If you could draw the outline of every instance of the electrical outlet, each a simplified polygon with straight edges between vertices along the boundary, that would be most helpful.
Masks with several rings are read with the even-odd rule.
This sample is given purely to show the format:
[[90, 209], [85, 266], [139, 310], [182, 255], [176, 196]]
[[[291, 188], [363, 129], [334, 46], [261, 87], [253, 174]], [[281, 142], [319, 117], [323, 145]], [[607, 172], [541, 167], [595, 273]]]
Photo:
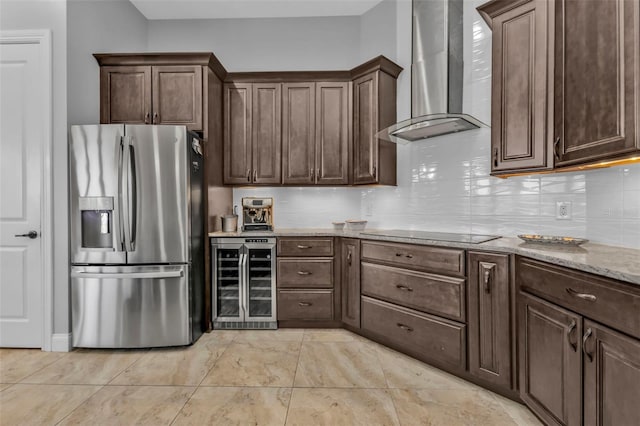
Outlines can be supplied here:
[[560, 201], [556, 202], [556, 219], [559, 220], [570, 220], [572, 215], [572, 212], [571, 207], [572, 203], [567, 201]]

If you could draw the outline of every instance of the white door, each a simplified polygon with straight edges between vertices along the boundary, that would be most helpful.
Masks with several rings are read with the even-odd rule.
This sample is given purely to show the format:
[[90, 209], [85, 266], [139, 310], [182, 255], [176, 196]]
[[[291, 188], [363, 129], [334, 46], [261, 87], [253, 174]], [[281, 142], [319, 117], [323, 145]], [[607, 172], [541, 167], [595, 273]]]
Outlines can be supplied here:
[[[45, 86], [42, 75], [39, 44], [1, 44], [0, 45], [0, 91], [1, 95], [0, 110], [0, 347], [43, 347], [43, 305], [41, 234], [41, 206], [42, 148], [44, 140], [48, 140], [43, 115], [45, 101], [41, 99]], [[35, 238], [15, 236], [32, 232], [38, 233]]]

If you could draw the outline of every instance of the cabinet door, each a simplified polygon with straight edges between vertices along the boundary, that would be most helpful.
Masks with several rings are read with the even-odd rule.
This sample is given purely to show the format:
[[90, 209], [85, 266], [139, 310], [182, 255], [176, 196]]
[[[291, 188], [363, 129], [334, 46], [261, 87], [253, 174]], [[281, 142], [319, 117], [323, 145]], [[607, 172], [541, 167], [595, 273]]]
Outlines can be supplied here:
[[500, 172], [518, 170], [546, 169], [553, 167], [548, 154], [548, 137], [547, 133], [548, 111], [547, 89], [548, 81], [548, 50], [547, 41], [549, 8], [553, 6], [552, 2], [532, 0], [494, 18], [493, 25], [492, 58], [492, 121], [491, 154], [492, 172]]
[[[584, 426], [625, 425], [635, 425], [640, 424], [640, 405], [638, 401], [640, 394], [640, 341], [623, 335], [591, 321], [586, 320], [584, 326], [585, 330], [584, 353]], [[629, 315], [637, 315], [637, 312], [630, 312]]]
[[379, 130], [378, 113], [378, 81], [379, 77], [377, 71], [354, 80], [353, 85], [353, 109], [354, 113], [353, 120], [353, 184], [375, 183], [378, 163], [378, 140], [375, 136]]
[[343, 323], [356, 328], [360, 328], [360, 239], [345, 239], [341, 240], [342, 266], [341, 280], [342, 284], [342, 321]]
[[530, 409], [535, 412], [547, 425], [580, 425], [582, 420], [581, 404], [582, 400], [581, 374], [582, 370], [582, 357], [580, 336], [582, 336], [582, 320], [580, 316], [525, 293], [519, 293], [519, 315], [518, 330], [519, 350], [520, 396]]
[[282, 156], [283, 184], [310, 184], [315, 182], [315, 109], [316, 105], [315, 98], [315, 83], [283, 83], [282, 110]]
[[252, 103], [253, 107], [252, 120], [252, 183], [269, 184], [281, 184], [281, 83], [273, 84], [252, 84]]
[[203, 106], [202, 99], [202, 66], [153, 66], [152, 71], [153, 113], [152, 118], [152, 124], [185, 125], [190, 130], [202, 130], [203, 126], [202, 113]]
[[151, 124], [151, 66], [103, 66], [100, 70], [100, 121], [104, 124], [114, 123], [141, 124]]
[[512, 357], [510, 331], [510, 306], [509, 255], [469, 252], [469, 318], [468, 322], [469, 338], [469, 366], [470, 372], [478, 377], [509, 389], [512, 385], [511, 362]]
[[251, 150], [252, 116], [251, 84], [224, 84], [224, 184], [246, 184], [251, 183]]
[[596, 0], [590, 1], [566, 0], [556, 0], [555, 69], [556, 96], [555, 113], [555, 137], [558, 142], [556, 165], [566, 165], [610, 158], [640, 149], [640, 137], [637, 133], [640, 119], [640, 48], [640, 5], [639, 1], [619, 0]]
[[348, 183], [349, 145], [349, 82], [316, 83], [316, 116], [315, 153], [316, 183], [335, 185]]

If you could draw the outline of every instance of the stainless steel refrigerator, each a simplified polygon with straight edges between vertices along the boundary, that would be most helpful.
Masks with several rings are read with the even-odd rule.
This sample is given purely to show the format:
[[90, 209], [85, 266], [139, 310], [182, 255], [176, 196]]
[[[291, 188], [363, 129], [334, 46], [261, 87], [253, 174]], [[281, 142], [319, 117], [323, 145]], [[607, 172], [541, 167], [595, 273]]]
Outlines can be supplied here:
[[203, 156], [199, 138], [181, 126], [120, 125], [87, 125], [71, 127], [70, 152], [70, 197], [71, 283], [73, 343], [77, 347], [126, 348], [188, 345], [198, 339], [204, 328], [204, 246], [203, 219]]

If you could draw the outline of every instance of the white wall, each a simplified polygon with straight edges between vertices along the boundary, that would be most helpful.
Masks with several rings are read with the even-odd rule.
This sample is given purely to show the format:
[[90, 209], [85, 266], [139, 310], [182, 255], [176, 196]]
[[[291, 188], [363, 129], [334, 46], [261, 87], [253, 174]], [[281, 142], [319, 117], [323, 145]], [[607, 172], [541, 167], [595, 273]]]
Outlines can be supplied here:
[[36, 1], [25, 0], [3, 0], [0, 4], [0, 29], [5, 30], [48, 29], [52, 30], [53, 88], [53, 139], [52, 160], [53, 182], [53, 241], [54, 333], [67, 333], [69, 329], [68, 290], [69, 275], [68, 270], [68, 222], [67, 193], [67, 99], [66, 60], [67, 56], [66, 35], [66, 2], [62, 0]]
[[359, 63], [359, 17], [354, 17], [313, 18], [234, 19], [149, 21], [148, 44], [149, 51], [213, 51], [227, 70], [232, 72], [249, 71], [316, 70], [349, 69]]
[[99, 66], [91, 54], [96, 53], [127, 52], [143, 52], [147, 50], [147, 19], [127, 0], [92, 1], [80, 0], [68, 0], [67, 17], [68, 111], [68, 121], [70, 125], [98, 123], [100, 118], [99, 113]]

